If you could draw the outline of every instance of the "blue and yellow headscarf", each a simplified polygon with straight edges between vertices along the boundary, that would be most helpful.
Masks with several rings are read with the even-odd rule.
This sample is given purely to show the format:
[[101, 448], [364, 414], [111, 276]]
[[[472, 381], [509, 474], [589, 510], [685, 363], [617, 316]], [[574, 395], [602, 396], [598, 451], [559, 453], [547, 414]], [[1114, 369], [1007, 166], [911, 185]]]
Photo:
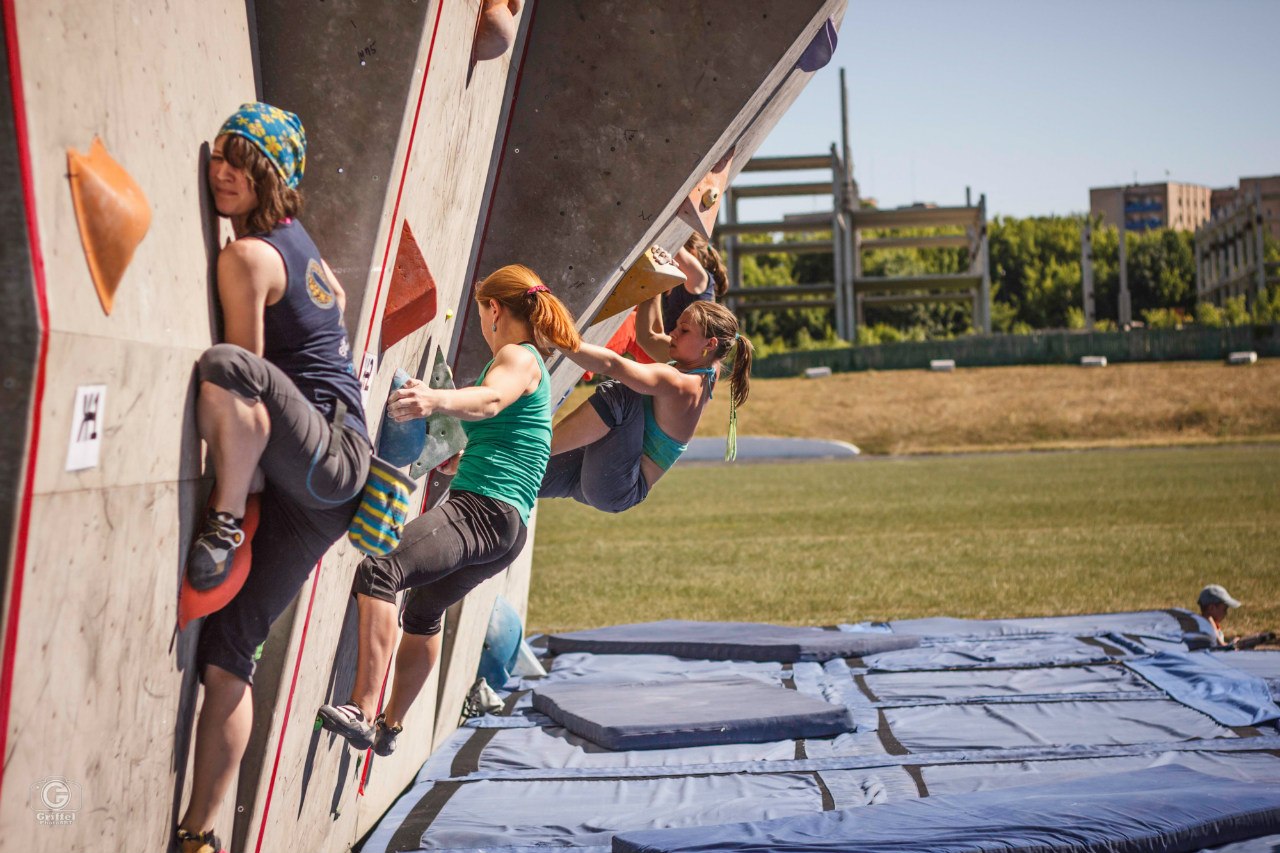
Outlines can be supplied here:
[[217, 135], [229, 134], [240, 136], [252, 142], [271, 161], [280, 177], [289, 188], [296, 188], [302, 177], [305, 169], [306, 136], [302, 123], [296, 114], [262, 103], [244, 103], [223, 125]]

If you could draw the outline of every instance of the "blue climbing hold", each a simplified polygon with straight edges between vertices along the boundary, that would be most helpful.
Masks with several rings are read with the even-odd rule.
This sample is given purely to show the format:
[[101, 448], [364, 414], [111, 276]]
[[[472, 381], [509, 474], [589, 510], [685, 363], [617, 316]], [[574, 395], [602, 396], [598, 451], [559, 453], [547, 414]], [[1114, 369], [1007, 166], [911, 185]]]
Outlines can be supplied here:
[[[380, 432], [377, 456], [394, 466], [401, 467], [408, 465], [416, 460], [422, 452], [426, 441], [426, 417], [403, 422], [397, 422], [386, 416], [383, 421]], [[397, 369], [393, 377], [391, 388], [392, 393], [404, 385], [410, 377], [403, 369]]]
[[496, 690], [502, 689], [515, 668], [523, 635], [523, 627], [519, 614], [506, 599], [499, 595], [495, 601], [486, 633], [477, 674]]

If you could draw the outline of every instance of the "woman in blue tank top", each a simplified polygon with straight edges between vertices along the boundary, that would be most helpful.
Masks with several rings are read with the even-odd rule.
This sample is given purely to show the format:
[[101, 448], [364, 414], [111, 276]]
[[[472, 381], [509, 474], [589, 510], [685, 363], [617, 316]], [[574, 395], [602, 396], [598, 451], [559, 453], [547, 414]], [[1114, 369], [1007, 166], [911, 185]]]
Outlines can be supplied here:
[[206, 177], [218, 214], [231, 220], [236, 239], [221, 250], [216, 268], [225, 342], [205, 351], [198, 363], [197, 427], [208, 447], [215, 478], [208, 514], [197, 528], [186, 563], [186, 577], [195, 590], [210, 590], [226, 582], [236, 549], [245, 542], [241, 526], [249, 491], [260, 491], [260, 520], [254, 543], [252, 571], [230, 603], [204, 620], [197, 657], [205, 692], [197, 729], [191, 800], [175, 834], [182, 853], [207, 853], [221, 849], [211, 823], [236, 773], [250, 735], [255, 652], [266, 639], [271, 624], [291, 602], [321, 556], [347, 529], [365, 483], [371, 450], [343, 321], [344, 292], [296, 216], [302, 206], [297, 187], [305, 164], [305, 134], [297, 116], [263, 103], [244, 104], [218, 131]]
[[[442, 391], [411, 380], [389, 398], [388, 415], [399, 422], [441, 412], [461, 419], [468, 438], [447, 500], [407, 524], [397, 549], [382, 557], [367, 557], [359, 566], [354, 586], [359, 616], [359, 648], [355, 680], [349, 703], [322, 706], [318, 714], [325, 728], [342, 735], [358, 750], [373, 747], [380, 756], [392, 754], [405, 716], [439, 657], [443, 612], [482, 582], [508, 567], [524, 549], [527, 524], [550, 453], [552, 438], [549, 376], [533, 341], [543, 339], [566, 351], [576, 350], [581, 342], [568, 310], [527, 267], [512, 264], [493, 273], [478, 285], [475, 295], [484, 337], [494, 355], [474, 387]], [[394, 676], [383, 714], [375, 717], [381, 684], [396, 639], [397, 621], [396, 595], [407, 590]]]
[[694, 433], [727, 355], [732, 354], [729, 440], [726, 460], [736, 453], [736, 408], [747, 401], [753, 346], [739, 333], [736, 317], [720, 304], [700, 300], [686, 307], [669, 336], [657, 332], [659, 305], [656, 297], [642, 305], [636, 323], [638, 341], [657, 363], [640, 364], [602, 347], [584, 344], [575, 352], [566, 352], [567, 357], [585, 369], [613, 377], [600, 385], [592, 396], [556, 426], [552, 444], [552, 456], [539, 491], [540, 498], [568, 497], [606, 512], [621, 512], [645, 500], [650, 489], [682, 453]]

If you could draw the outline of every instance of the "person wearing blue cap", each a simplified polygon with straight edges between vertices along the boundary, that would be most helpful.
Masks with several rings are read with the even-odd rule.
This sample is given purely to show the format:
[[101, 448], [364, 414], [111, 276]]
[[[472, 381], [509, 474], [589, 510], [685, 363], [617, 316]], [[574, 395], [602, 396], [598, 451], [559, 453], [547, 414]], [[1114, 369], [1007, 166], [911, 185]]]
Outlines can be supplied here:
[[191, 798], [175, 834], [181, 853], [213, 853], [222, 847], [211, 823], [235, 776], [252, 728], [252, 683], [256, 655], [272, 623], [295, 597], [318, 560], [346, 530], [359, 503], [372, 453], [343, 319], [345, 293], [297, 217], [303, 202], [297, 188], [306, 168], [306, 137], [297, 115], [267, 104], [249, 103], [237, 110], [218, 131], [206, 175], [217, 213], [230, 219], [236, 237], [218, 254], [217, 285], [225, 342], [207, 349], [198, 362], [197, 427], [209, 450], [215, 477], [208, 513], [196, 530], [184, 570], [194, 590], [212, 590], [226, 581], [236, 551], [246, 539], [241, 526], [249, 492], [261, 489], [260, 520], [253, 544], [253, 566], [240, 592], [206, 619], [200, 637], [197, 660], [206, 693], [197, 725]]

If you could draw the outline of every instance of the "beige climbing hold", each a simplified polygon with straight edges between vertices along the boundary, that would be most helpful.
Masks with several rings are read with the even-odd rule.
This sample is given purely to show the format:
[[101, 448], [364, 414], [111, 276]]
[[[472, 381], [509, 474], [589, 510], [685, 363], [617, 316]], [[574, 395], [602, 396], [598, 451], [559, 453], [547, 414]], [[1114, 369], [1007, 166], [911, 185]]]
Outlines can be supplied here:
[[735, 149], [731, 147], [694, 188], [678, 209], [678, 217], [693, 228], [695, 232], [709, 241], [718, 215], [720, 202], [729, 182], [729, 173]]
[[595, 318], [596, 323], [634, 307], [655, 296], [685, 282], [685, 275], [668, 252], [656, 245], [644, 252], [627, 271]]
[[77, 224], [90, 273], [104, 311], [108, 316], [113, 308], [115, 293], [137, 247], [145, 236], [151, 220], [149, 204], [139, 185], [107, 151], [96, 136], [87, 155], [67, 148], [68, 172]]
[[475, 61], [481, 61], [499, 58], [507, 53], [514, 42], [518, 28], [516, 21], [523, 5], [523, 0], [483, 0], [482, 2], [473, 43], [473, 57]]

